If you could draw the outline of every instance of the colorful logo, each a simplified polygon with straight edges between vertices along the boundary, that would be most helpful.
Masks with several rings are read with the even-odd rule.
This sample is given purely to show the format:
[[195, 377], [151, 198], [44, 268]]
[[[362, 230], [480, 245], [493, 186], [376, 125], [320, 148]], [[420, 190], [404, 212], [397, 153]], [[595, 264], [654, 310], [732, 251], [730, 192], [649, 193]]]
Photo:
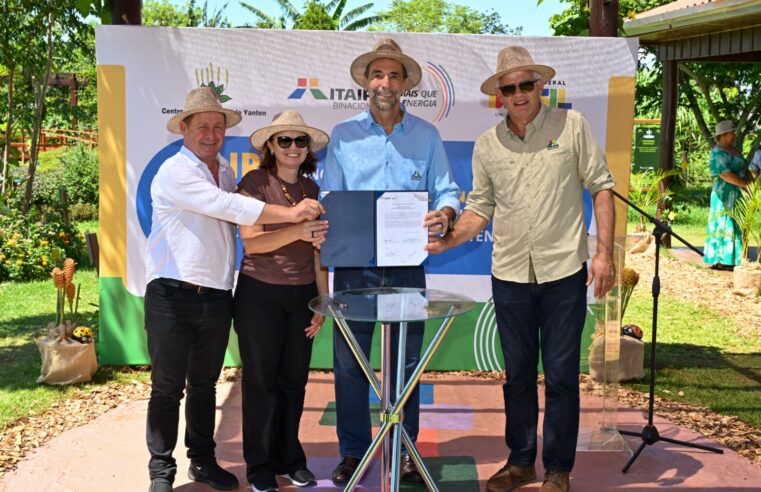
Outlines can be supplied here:
[[551, 108], [568, 109], [572, 109], [572, 103], [566, 101], [566, 89], [556, 88], [544, 88], [542, 94], [542, 102], [546, 105]]
[[222, 104], [232, 99], [230, 96], [224, 94], [224, 91], [229, 81], [229, 70], [225, 67], [224, 78], [224, 83], [222, 83], [222, 76], [221, 67], [216, 67], [216, 71], [212, 63], [210, 62], [208, 67], [198, 68], [195, 71], [196, 80], [199, 87], [210, 87], [216, 94]]
[[500, 109], [504, 107], [500, 98], [499, 98], [495, 95], [491, 95], [493, 96], [489, 96], [489, 98], [488, 107], [494, 109]]
[[[451, 109], [455, 104], [455, 93], [453, 84], [451, 78], [443, 66], [434, 64], [428, 61], [424, 71], [428, 73], [438, 86], [438, 95], [441, 99], [441, 103], [437, 104], [438, 108], [438, 113], [429, 121], [434, 122], [439, 122], [448, 116]], [[425, 96], [424, 92], [422, 95]]]
[[[426, 75], [421, 85], [407, 91], [400, 97], [405, 107], [412, 110], [415, 114], [432, 122], [439, 122], [448, 116], [455, 103], [455, 91], [451, 78], [443, 66], [428, 62], [423, 70]], [[334, 110], [363, 110], [367, 108], [369, 95], [366, 89], [355, 85], [351, 87], [324, 87], [321, 91], [318, 78], [297, 77], [297, 88], [291, 92], [287, 99], [302, 99], [308, 90], [314, 99], [330, 102]]]
[[319, 79], [313, 78], [299, 77], [297, 80], [297, 87], [288, 97], [288, 99], [301, 99], [308, 89], [314, 98], [318, 100], [325, 100], [329, 99], [325, 95], [319, 88]]

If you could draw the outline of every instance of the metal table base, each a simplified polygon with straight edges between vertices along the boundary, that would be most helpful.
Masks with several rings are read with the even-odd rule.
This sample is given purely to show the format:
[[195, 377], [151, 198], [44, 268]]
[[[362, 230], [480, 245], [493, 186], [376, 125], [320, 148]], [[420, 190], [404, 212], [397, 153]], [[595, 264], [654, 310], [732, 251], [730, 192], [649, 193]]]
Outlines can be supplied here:
[[445, 317], [410, 378], [405, 384], [404, 357], [406, 349], [407, 322], [399, 322], [399, 340], [396, 373], [396, 395], [391, 396], [391, 323], [381, 323], [381, 378], [380, 382], [372, 369], [368, 360], [345, 321], [331, 307], [330, 312], [375, 393], [381, 399], [380, 417], [381, 427], [343, 491], [348, 492], [353, 491], [369, 465], [379, 446], [382, 446], [381, 463], [381, 492], [399, 492], [401, 445], [404, 441], [405, 448], [421, 475], [429, 491], [439, 492], [417, 449], [403, 426], [403, 408], [454, 320], [453, 310]]

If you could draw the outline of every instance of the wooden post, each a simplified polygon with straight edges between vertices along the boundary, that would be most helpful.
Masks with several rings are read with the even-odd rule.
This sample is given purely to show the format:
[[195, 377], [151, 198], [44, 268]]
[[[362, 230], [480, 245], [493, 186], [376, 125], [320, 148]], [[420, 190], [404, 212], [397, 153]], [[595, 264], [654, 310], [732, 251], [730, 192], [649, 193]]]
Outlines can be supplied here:
[[[677, 101], [678, 68], [677, 62], [672, 60], [663, 60], [663, 100], [661, 118], [661, 122], [659, 162], [660, 168], [664, 171], [670, 171], [674, 169], [675, 123], [676, 123]], [[663, 201], [659, 201], [656, 216], [660, 219], [664, 209]], [[667, 190], [671, 183], [671, 177], [667, 177], [661, 183], [662, 188]], [[667, 234], [664, 238], [663, 243], [665, 247], [671, 248], [671, 238]]]
[[142, 0], [111, 0], [111, 23], [114, 25], [141, 25], [142, 21], [141, 16]]
[[619, 0], [590, 0], [589, 3], [590, 14], [589, 23], [590, 36], [599, 37], [618, 37], [618, 22]]

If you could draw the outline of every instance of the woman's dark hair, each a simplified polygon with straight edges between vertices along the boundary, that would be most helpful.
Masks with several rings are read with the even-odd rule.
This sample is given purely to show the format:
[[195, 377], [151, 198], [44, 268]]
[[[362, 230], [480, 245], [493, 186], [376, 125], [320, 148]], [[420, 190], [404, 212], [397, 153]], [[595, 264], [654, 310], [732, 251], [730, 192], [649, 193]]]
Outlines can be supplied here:
[[[313, 175], [317, 168], [317, 159], [311, 150], [311, 140], [306, 157], [299, 169], [297, 174], [305, 176]], [[274, 155], [267, 144], [263, 145], [262, 157], [259, 167], [269, 172], [274, 173], [276, 169], [276, 159]], [[277, 145], [274, 135], [269, 140], [275, 145]]]

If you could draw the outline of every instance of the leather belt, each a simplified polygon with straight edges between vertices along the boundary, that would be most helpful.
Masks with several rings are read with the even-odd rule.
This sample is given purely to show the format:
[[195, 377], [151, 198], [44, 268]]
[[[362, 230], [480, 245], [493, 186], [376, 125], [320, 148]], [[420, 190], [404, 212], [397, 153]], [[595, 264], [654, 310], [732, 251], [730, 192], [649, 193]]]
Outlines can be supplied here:
[[212, 288], [199, 285], [184, 281], [174, 279], [166, 278], [157, 278], [156, 281], [165, 285], [181, 289], [187, 290], [191, 290], [199, 294], [202, 294], [212, 292], [225, 292], [221, 289]]

